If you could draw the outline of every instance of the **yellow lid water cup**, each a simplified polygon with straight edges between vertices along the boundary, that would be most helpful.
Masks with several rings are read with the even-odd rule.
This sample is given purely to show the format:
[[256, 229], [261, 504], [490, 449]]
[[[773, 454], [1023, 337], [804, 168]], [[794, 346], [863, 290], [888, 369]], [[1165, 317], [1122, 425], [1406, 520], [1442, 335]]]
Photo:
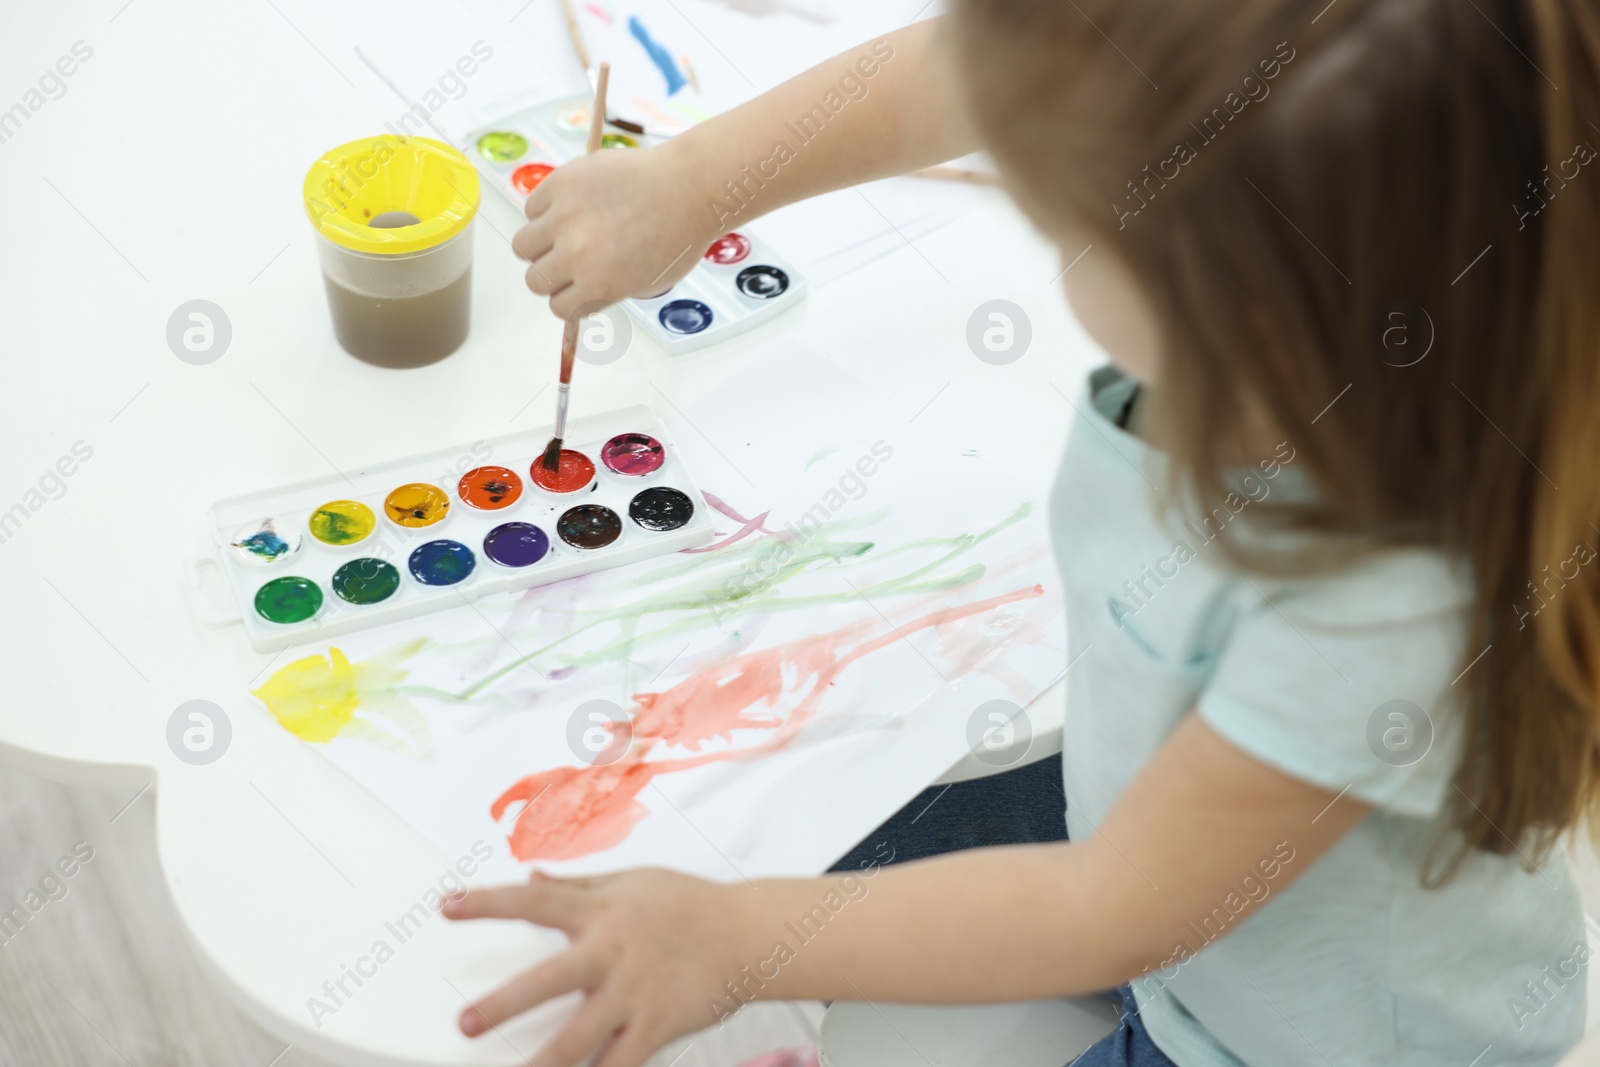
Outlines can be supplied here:
[[456, 149], [431, 139], [380, 134], [348, 143], [325, 153], [307, 172], [303, 190], [306, 213], [319, 237], [319, 252], [335, 333], [341, 345], [355, 357], [383, 366], [410, 367], [436, 362], [457, 349], [466, 337], [470, 321], [472, 226], [480, 199], [479, 177], [469, 161]]

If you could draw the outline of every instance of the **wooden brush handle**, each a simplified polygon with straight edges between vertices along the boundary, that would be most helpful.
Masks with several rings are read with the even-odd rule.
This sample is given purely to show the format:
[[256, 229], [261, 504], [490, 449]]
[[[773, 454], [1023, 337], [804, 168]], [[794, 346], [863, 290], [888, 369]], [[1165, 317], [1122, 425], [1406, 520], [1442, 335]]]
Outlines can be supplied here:
[[[599, 149], [603, 132], [606, 99], [609, 77], [609, 63], [601, 63], [599, 70], [591, 121], [587, 151], [591, 153]], [[566, 319], [561, 354], [560, 383], [570, 383], [574, 366], [578, 337], [578, 317]]]
[[566, 320], [564, 330], [562, 343], [559, 381], [564, 384], [571, 382], [575, 360], [578, 337], [578, 319], [574, 317]]
[[575, 52], [586, 76], [592, 71], [592, 66], [584, 37], [571, 0], [561, 0], [561, 5], [568, 33]]
[[599, 68], [591, 117], [591, 124], [587, 146], [587, 152], [592, 153], [600, 149], [605, 121], [607, 92], [609, 77], [609, 63], [603, 61]]
[[[565, 433], [571, 385], [578, 341], [579, 317], [575, 315], [565, 321], [562, 341], [555, 436], [547, 449], [544, 462], [547, 469], [554, 470], [558, 469], [560, 445]], [[602, 63], [599, 69], [593, 106], [587, 151], [593, 153], [599, 149], [602, 141], [609, 73], [609, 63]]]

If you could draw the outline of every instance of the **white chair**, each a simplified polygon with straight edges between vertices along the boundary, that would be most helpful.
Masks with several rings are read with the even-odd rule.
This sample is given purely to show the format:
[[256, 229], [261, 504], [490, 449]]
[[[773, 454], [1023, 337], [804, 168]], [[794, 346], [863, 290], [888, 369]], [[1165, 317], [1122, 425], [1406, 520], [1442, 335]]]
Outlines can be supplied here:
[[1105, 997], [1083, 998], [973, 1006], [926, 1006], [837, 1002], [823, 1016], [820, 1040], [820, 1067], [1062, 1067], [1115, 1028], [1118, 1016], [1114, 1005]]

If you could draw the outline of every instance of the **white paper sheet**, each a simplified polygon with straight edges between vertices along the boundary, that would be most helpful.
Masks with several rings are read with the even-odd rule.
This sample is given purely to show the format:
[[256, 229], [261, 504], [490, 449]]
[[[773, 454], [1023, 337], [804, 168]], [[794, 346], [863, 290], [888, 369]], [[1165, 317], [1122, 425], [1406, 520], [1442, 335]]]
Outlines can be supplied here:
[[[735, 106], [843, 50], [938, 10], [924, 0], [884, 0], [850, 5], [839, 0], [573, 0], [592, 62], [611, 61], [610, 112], [650, 124], [687, 126]], [[397, 90], [397, 116], [408, 102], [419, 102], [475, 40], [486, 39], [495, 54], [455, 91], [437, 96], [429, 118], [452, 142], [522, 106], [559, 95], [584, 91], [588, 84], [556, 0], [456, 0], [453, 19], [428, 18], [442, 30], [423, 37], [405, 28], [415, 22], [397, 15], [395, 22], [361, 29], [360, 53]], [[921, 237], [997, 195], [993, 190], [961, 183], [910, 177], [887, 179], [784, 207], [754, 225], [817, 285], [827, 284], [861, 265]], [[632, 29], [666, 52], [678, 82], [669, 82]]]
[[[1026, 706], [1066, 667], [1063, 614], [1041, 506], [995, 468], [909, 420], [906, 412], [821, 357], [793, 345], [782, 347], [691, 406], [661, 409], [697, 479], [720, 511], [716, 549], [651, 561], [360, 633], [285, 663], [255, 695], [301, 736], [320, 736], [323, 752], [451, 856], [478, 839], [509, 841], [486, 880], [520, 877], [530, 864], [566, 874], [657, 864], [721, 880], [819, 873], [983, 739], [997, 709]], [[631, 718], [631, 740], [615, 726], [612, 719]], [[598, 699], [615, 712], [590, 719]]]
[[[592, 63], [612, 63], [612, 103], [620, 113], [637, 106], [647, 109], [650, 118], [687, 125], [732, 108], [848, 48], [938, 12], [938, 4], [923, 0], [876, 0], [852, 4], [843, 0], [572, 0], [575, 12]], [[487, 24], [497, 28], [566, 91], [579, 91], [586, 83], [558, 2], [549, 0], [457, 0]], [[652, 60], [644, 41], [660, 46], [674, 75]]]

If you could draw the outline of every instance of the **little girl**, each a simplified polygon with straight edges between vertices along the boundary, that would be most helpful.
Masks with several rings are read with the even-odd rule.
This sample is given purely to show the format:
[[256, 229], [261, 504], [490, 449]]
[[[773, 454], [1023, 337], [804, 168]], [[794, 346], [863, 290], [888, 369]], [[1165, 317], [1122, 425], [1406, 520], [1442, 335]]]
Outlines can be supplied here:
[[[1117, 992], [1124, 1023], [1077, 1064], [1550, 1065], [1582, 1035], [1588, 953], [1580, 906], [1560, 841], [1600, 800], [1600, 585], [1590, 564], [1600, 541], [1600, 175], [1586, 171], [1600, 132], [1600, 11], [1584, 0], [954, 0], [953, 12], [854, 49], [657, 149], [576, 159], [536, 189], [515, 246], [556, 314], [666, 288], [716, 235], [796, 199], [987, 149], [1019, 206], [1061, 251], [1068, 302], [1112, 362], [1086, 381], [1050, 508], [1072, 645], [1063, 754], [1067, 841], [969, 849], [870, 872], [724, 886], [658, 870], [473, 891], [448, 906], [452, 918], [515, 917], [566, 931], [572, 945], [466, 1010], [460, 1024], [471, 1035], [553, 997], [582, 989], [583, 1006], [534, 1063], [635, 1067], [671, 1038], [713, 1023], [732, 983], [753, 998], [960, 1003]], [[831, 896], [844, 900], [821, 937], [789, 946], [785, 926]]]

